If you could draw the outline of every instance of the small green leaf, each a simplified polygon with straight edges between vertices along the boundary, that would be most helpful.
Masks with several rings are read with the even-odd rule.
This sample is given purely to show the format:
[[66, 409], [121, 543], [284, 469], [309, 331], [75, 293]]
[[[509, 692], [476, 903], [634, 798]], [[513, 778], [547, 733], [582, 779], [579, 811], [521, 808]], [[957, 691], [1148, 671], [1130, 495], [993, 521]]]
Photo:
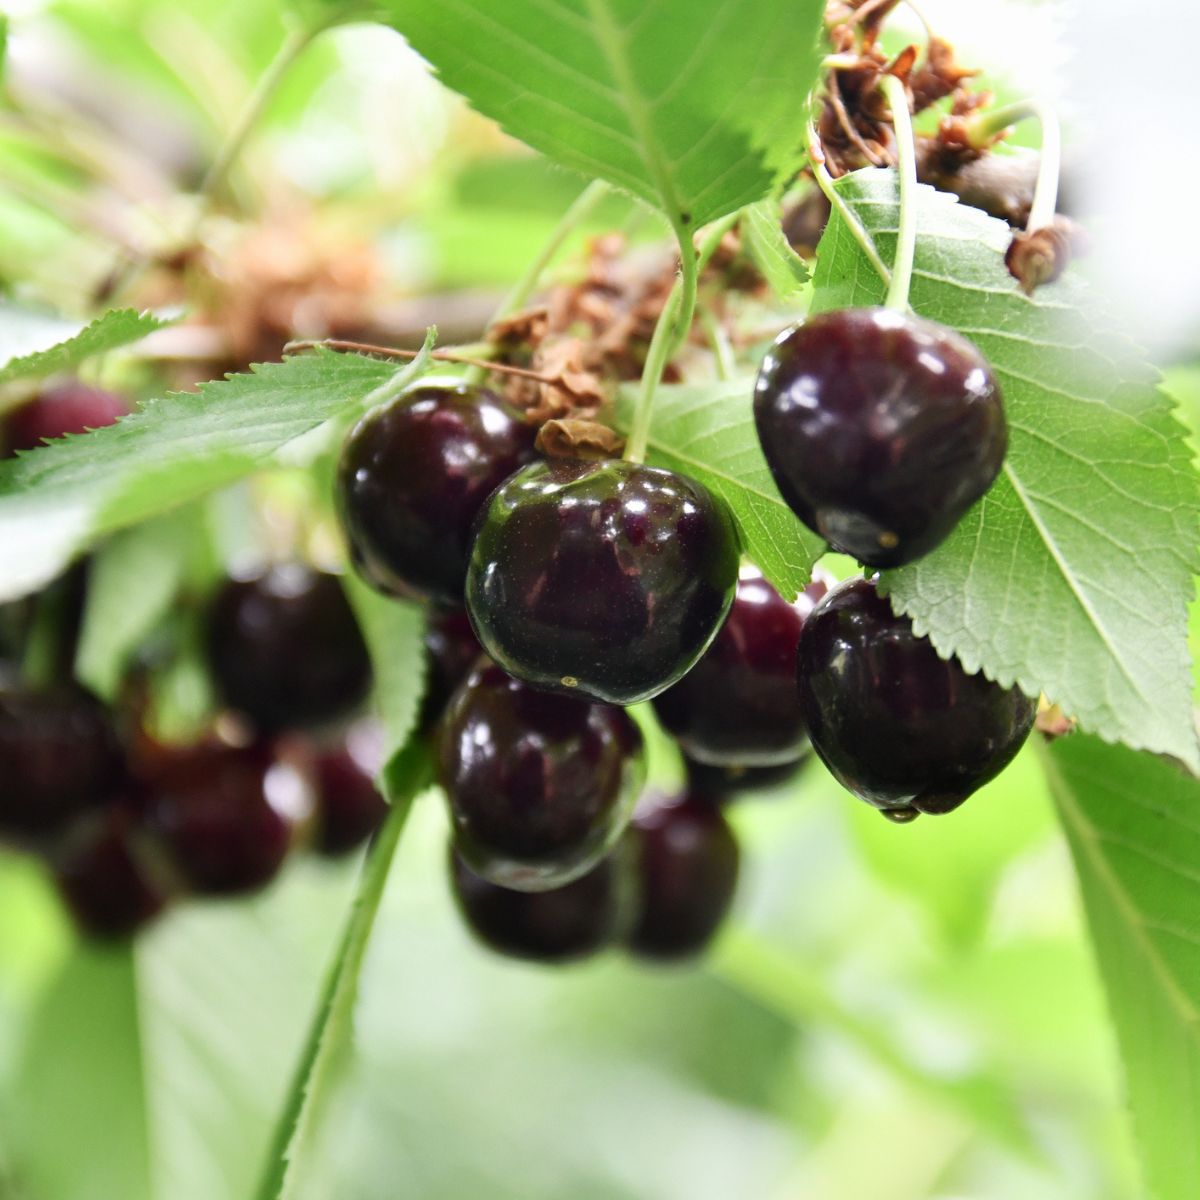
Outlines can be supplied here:
[[[782, 594], [793, 599], [810, 579], [812, 566], [827, 547], [799, 521], [779, 495], [759, 446], [751, 405], [753, 382], [752, 377], [705, 385], [661, 387], [656, 395], [648, 446], [650, 463], [691, 476], [727, 501], [739, 523], [745, 552]], [[628, 431], [636, 401], [637, 385], [623, 388], [618, 399], [618, 425]]]
[[386, 741], [381, 783], [390, 800], [393, 786], [393, 762], [404, 750], [415, 727], [425, 686], [426, 658], [424, 648], [425, 612], [419, 604], [388, 598], [374, 591], [355, 576], [346, 579], [346, 589], [369, 649], [374, 670], [374, 702], [385, 728]]
[[[283, 457], [292, 462], [303, 437], [328, 421], [349, 422], [365, 408], [399, 388], [426, 369], [424, 356], [398, 371], [395, 365], [360, 356], [322, 352], [254, 368], [250, 373], [203, 385], [197, 394], [176, 394], [154, 401], [109, 427], [67, 438], [0, 464], [0, 600], [17, 597], [44, 584], [89, 543], [104, 534], [131, 525], [228, 484]], [[318, 436], [310, 445], [319, 450], [326, 439]]]
[[96, 554], [89, 575], [86, 608], [76, 664], [77, 677], [101, 698], [114, 699], [132, 655], [167, 613], [185, 576], [196, 547], [198, 514], [192, 509], [183, 509], [118, 534]]
[[145, 313], [140, 314], [131, 309], [113, 310], [85, 326], [58, 318], [34, 313], [8, 305], [0, 306], [0, 386], [22, 379], [39, 379], [60, 372], [71, 371], [88, 358], [128, 345], [169, 323]]
[[1075, 863], [1095, 949], [1103, 975], [1123, 1057], [1134, 1127], [1151, 1193], [1158, 1200], [1191, 1200], [1200, 1194], [1200, 922], [1196, 902], [1200, 870], [1200, 782], [1171, 763], [1079, 734], [1057, 741], [1047, 752], [1051, 783]]
[[135, 964], [131, 949], [80, 945], [43, 998], [24, 1049], [19, 1076], [9, 1094], [17, 1101], [5, 1121], [19, 1155], [13, 1167], [32, 1197], [69, 1197], [73, 1200], [148, 1200], [151, 1195], [149, 1134]]
[[783, 232], [778, 200], [766, 199], [746, 207], [742, 212], [741, 227], [746, 251], [763, 275], [775, 296], [785, 303], [795, 303], [807, 292], [811, 277], [806, 263], [792, 248]]
[[802, 154], [802, 120], [819, 61], [816, 34], [825, 5], [819, 0], [800, 0], [783, 6], [776, 0], [652, 0], [474, 0], [383, 0], [391, 21], [449, 85], [512, 134], [558, 162], [619, 186], [665, 212], [676, 229], [695, 228], [768, 194], [794, 171]]
[[[1102, 313], [1100, 301], [1075, 271], [1030, 298], [1022, 294], [1002, 263], [1012, 233], [1007, 225], [924, 185], [917, 190], [919, 233], [911, 301], [916, 313], [960, 330], [983, 350], [1003, 388], [1010, 438], [1004, 470], [986, 497], [967, 514], [947, 541], [920, 562], [883, 576], [894, 605], [945, 654], [1033, 696], [1043, 691], [1088, 729], [1112, 741], [1170, 754], [1200, 767], [1192, 714], [1185, 613], [1193, 592], [1200, 497], [1185, 434], [1152, 372]], [[833, 218], [818, 250], [814, 310], [879, 303], [885, 288], [840, 220]], [[898, 199], [895, 173], [868, 169], [843, 178], [837, 185], [889, 261], [896, 241]]]

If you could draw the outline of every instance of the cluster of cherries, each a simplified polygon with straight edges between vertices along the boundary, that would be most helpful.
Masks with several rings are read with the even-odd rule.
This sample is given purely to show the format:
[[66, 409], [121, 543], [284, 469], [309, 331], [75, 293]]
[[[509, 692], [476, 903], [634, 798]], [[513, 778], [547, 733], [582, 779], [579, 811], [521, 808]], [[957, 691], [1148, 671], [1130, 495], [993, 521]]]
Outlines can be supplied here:
[[[367, 415], [348, 436], [338, 461], [336, 504], [356, 570], [382, 593], [427, 604], [427, 683], [421, 721], [450, 810], [450, 884], [468, 926], [488, 946], [515, 957], [564, 962], [620, 943], [639, 955], [670, 959], [700, 952], [732, 903], [740, 855], [722, 809], [732, 795], [791, 776], [811, 747], [850, 791], [898, 822], [953, 809], [1010, 762], [1033, 726], [1033, 702], [939, 655], [865, 578], [834, 586], [819, 576], [792, 602], [741, 560], [738, 529], [725, 501], [688, 476], [624, 460], [540, 459], [525, 417], [480, 384], [424, 382]], [[115, 727], [112, 715], [75, 685], [36, 689], [8, 679], [0, 690], [0, 837], [44, 852], [79, 923], [99, 935], [132, 932], [178, 894], [233, 894], [261, 886], [305, 837], [330, 854], [361, 844], [377, 826], [385, 807], [343, 727], [370, 685], [368, 654], [337, 578], [292, 563], [222, 587], [208, 612], [209, 663], [222, 702], [242, 718], [246, 739], [169, 748]], [[997, 477], [1008, 437], [998, 385], [979, 351], [951, 331], [915, 317], [870, 308], [819, 315], [784, 333], [764, 360], [753, 402], [761, 445], [784, 498], [802, 520], [836, 547], [874, 568], [909, 563], [937, 546]], [[646, 700], [678, 744], [688, 770], [681, 794], [643, 796], [642, 732], [626, 708]], [[70, 430], [45, 419], [31, 442]], [[107, 423], [99, 408], [76, 421], [79, 428]], [[30, 423], [41, 401], [18, 414]]]
[[[636, 951], [666, 957], [696, 953], [714, 933], [733, 896], [738, 852], [720, 805], [740, 787], [791, 774], [812, 746], [844, 786], [897, 822], [951, 810], [1008, 764], [1032, 729], [1034, 703], [946, 659], [880, 596], [874, 580], [857, 579], [832, 588], [820, 577], [790, 603], [753, 568], [741, 567], [738, 530], [724, 500], [685, 475], [624, 460], [539, 460], [523, 416], [480, 385], [426, 383], [363, 418], [342, 449], [337, 486], [339, 511], [356, 568], [377, 590], [430, 603], [431, 696], [445, 706], [434, 735], [438, 776], [451, 809], [453, 886], [466, 920], [485, 942], [507, 953], [546, 960], [580, 956], [622, 939]], [[898, 566], [932, 550], [993, 482], [1005, 458], [1006, 428], [998, 387], [978, 350], [949, 330], [886, 309], [830, 313], [793, 328], [776, 343], [760, 373], [754, 406], [764, 452], [787, 502], [810, 527], [869, 566]], [[649, 699], [689, 764], [684, 794], [639, 800], [642, 736], [624, 707]]]
[[[323, 855], [338, 856], [362, 844], [377, 827], [387, 809], [373, 782], [379, 751], [377, 731], [367, 722], [349, 723], [371, 683], [367, 651], [337, 577], [288, 563], [249, 579], [226, 581], [211, 599], [206, 616], [208, 658], [218, 694], [235, 716], [192, 745], [163, 745], [147, 735], [131, 705], [114, 712], [69, 678], [87, 570], [77, 567], [50, 589], [62, 645], [53, 681], [33, 685], [11, 664], [0, 667], [0, 843], [44, 857], [67, 906], [84, 932], [99, 938], [124, 937], [140, 929], [181, 896], [243, 896], [274, 879], [291, 851], [307, 845]], [[34, 447], [43, 440], [108, 424], [127, 410], [117, 396], [75, 383], [47, 390], [14, 414], [5, 427], [9, 450]], [[20, 654], [25, 612], [8, 612], [6, 652]]]

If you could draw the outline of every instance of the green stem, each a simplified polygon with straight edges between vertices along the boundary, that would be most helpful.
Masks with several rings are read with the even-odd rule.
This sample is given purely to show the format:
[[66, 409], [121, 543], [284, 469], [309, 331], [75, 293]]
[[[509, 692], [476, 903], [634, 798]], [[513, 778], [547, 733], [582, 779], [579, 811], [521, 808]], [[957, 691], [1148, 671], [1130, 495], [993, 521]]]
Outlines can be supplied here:
[[898, 238], [891, 280], [885, 302], [886, 307], [903, 313], [907, 311], [914, 263], [917, 232], [917, 180], [915, 143], [906, 89], [899, 79], [891, 75], [884, 75], [880, 85], [891, 107], [897, 146], [897, 164], [900, 186], [899, 204], [900, 208]]
[[[523, 308], [536, 288], [542, 276], [568, 238], [582, 222], [586, 220], [610, 191], [610, 186], [604, 180], [595, 180], [584, 189], [563, 215], [539, 253], [493, 314], [488, 326], [496, 324], [519, 311]], [[482, 368], [473, 367], [464, 375], [467, 383], [479, 384], [486, 373]]]
[[307, 1131], [315, 1125], [318, 1109], [336, 1082], [337, 1066], [351, 1033], [358, 980], [397, 846], [417, 792], [424, 786], [428, 773], [428, 760], [423, 750], [413, 751], [404, 784], [394, 796], [388, 817], [372, 842], [339, 946], [322, 989], [320, 1001], [291, 1084], [285, 1104], [272, 1135], [266, 1167], [256, 1194], [258, 1200], [282, 1200], [292, 1194], [296, 1179], [297, 1150]]
[[648, 443], [650, 422], [654, 398], [666, 367], [682, 345], [691, 329], [695, 311], [699, 274], [715, 252], [724, 236], [738, 221], [740, 213], [732, 213], [713, 223], [707, 230], [697, 251], [683, 226], [676, 229], [681, 249], [681, 271], [656, 324], [643, 370], [641, 391], [639, 395], [624, 456], [627, 461], [643, 463]]
[[714, 355], [717, 377], [720, 381], [727, 381], [733, 378], [736, 371], [736, 358], [733, 346], [725, 329], [711, 311], [705, 309], [701, 314], [701, 321]]
[[851, 235], [863, 251], [871, 265], [886, 285], [891, 284], [891, 273], [879, 254], [870, 235], [838, 191], [834, 180], [825, 164], [825, 157], [814, 126], [810, 120], [805, 126], [806, 144], [810, 168], [818, 186]]
[[1061, 168], [1062, 148], [1061, 130], [1056, 111], [1047, 103], [1033, 98], [979, 113], [967, 121], [968, 138], [971, 145], [980, 148], [987, 146], [992, 140], [1016, 123], [1031, 118], [1038, 119], [1042, 130], [1042, 142], [1038, 174], [1027, 227], [1029, 233], [1052, 223], [1056, 213]]
[[288, 33], [268, 67], [257, 83], [199, 186], [200, 215], [223, 186], [230, 171], [265, 112], [289, 70], [303, 51], [327, 26], [323, 24], [310, 28], [293, 30]]

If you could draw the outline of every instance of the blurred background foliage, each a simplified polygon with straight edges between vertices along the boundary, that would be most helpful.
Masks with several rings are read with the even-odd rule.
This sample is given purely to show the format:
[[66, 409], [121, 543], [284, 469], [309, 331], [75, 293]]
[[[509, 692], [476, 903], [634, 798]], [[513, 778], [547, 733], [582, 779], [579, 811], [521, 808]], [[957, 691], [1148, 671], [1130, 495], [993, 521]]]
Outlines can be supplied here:
[[[579, 1200], [647, 1200], [804, 1197], [808, 1200], [1121, 1200], [1136, 1191], [1111, 1031], [1082, 925], [1071, 867], [1032, 748], [955, 818], [898, 830], [848, 797], [816, 766], [779, 791], [740, 801], [732, 815], [743, 845], [743, 876], [734, 920], [709, 959], [690, 969], [647, 969], [616, 958], [557, 972], [491, 959], [470, 943], [449, 903], [442, 806], [422, 797], [398, 856], [364, 973], [357, 1056], [300, 1193], [348, 1200], [575, 1197]], [[128, 952], [79, 947], [36, 866], [0, 856], [0, 1196], [5, 1200], [217, 1200], [250, 1195], [354, 880], [355, 864], [300, 863], [260, 901], [193, 906], [172, 915]], [[209, 324], [226, 338], [241, 265], [310, 250], [334, 300], [365, 277], [379, 335], [401, 343], [431, 324], [477, 323], [535, 254], [581, 182], [514, 145], [441, 88], [395, 33], [351, 24], [308, 46], [271, 102], [208, 234], [228, 275]], [[187, 200], [295, 19], [281, 0], [65, 0], [13, 4], [0, 110], [0, 282], [16, 301], [84, 315], [130, 255], [147, 257], [172, 244], [194, 216]], [[591, 226], [656, 240], [664, 231], [654, 216], [614, 198]], [[663, 783], [677, 768], [666, 751], [655, 756]], [[1004, 89], [1006, 59], [987, 62]]]

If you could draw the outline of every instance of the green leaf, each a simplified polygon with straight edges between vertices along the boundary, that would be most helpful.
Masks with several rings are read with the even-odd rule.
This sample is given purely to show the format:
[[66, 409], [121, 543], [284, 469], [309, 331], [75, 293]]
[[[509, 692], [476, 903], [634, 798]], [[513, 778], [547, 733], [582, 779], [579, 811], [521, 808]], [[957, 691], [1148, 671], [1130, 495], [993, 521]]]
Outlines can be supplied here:
[[169, 323], [156, 317], [130, 309], [114, 310], [86, 325], [24, 310], [10, 305], [0, 306], [0, 386], [22, 379], [39, 379], [56, 373], [70, 371], [92, 356], [108, 352], [137, 341]]
[[358, 981], [397, 845], [415, 797], [429, 778], [429, 757], [423, 742], [414, 741], [389, 765], [392, 811], [372, 842], [339, 947], [329, 971], [316, 1014], [274, 1134], [258, 1196], [259, 1200], [279, 1200], [299, 1194], [303, 1158], [316, 1140], [320, 1116], [334, 1091], [344, 1068], [353, 1036], [353, 1019], [358, 996]]
[[[705, 385], [663, 386], [656, 394], [648, 446], [648, 462], [692, 477], [726, 500], [738, 521], [742, 534], [744, 551], [782, 594], [794, 598], [809, 580], [813, 564], [825, 550], [825, 544], [798, 520], [779, 495], [759, 446], [751, 407], [752, 377]], [[636, 401], [638, 385], [623, 387], [618, 398], [618, 425], [628, 432]]]
[[816, 35], [824, 4], [817, 0], [781, 5], [775, 0], [547, 0], [455, 0], [387, 0], [383, 6], [394, 24], [452, 88], [509, 132], [560, 163], [612, 183], [665, 211], [676, 230], [695, 228], [768, 194], [794, 171], [800, 159], [802, 121], [819, 58]]
[[76, 676], [101, 698], [114, 699], [131, 657], [167, 613], [186, 575], [195, 550], [198, 513], [192, 509], [184, 509], [118, 534], [96, 554], [88, 577], [87, 604], [76, 662]]
[[1096, 738], [1076, 735], [1058, 741], [1046, 752], [1052, 786], [1074, 859], [1093, 940], [1115, 1022], [1126, 1073], [1128, 1096], [1146, 1175], [1156, 1200], [1190, 1200], [1200, 1194], [1200, 920], [1195, 899], [1200, 878], [1200, 782], [1167, 761], [1105, 744]]
[[380, 782], [390, 800], [398, 782], [403, 784], [404, 770], [396, 779], [397, 760], [405, 749], [416, 724], [425, 687], [426, 657], [424, 647], [425, 613], [420, 605], [388, 598], [374, 591], [353, 575], [345, 580], [346, 589], [369, 649], [374, 673], [374, 701], [385, 730], [385, 757]]
[[806, 263], [792, 248], [783, 232], [778, 200], [766, 199], [751, 205], [743, 210], [740, 226], [746, 251], [763, 275], [775, 296], [785, 303], [794, 303], [807, 291], [811, 276]]
[[203, 385], [197, 394], [175, 394], [152, 402], [114, 425], [54, 443], [0, 464], [0, 601], [32, 591], [50, 579], [80, 550], [103, 534], [134, 524], [234, 481], [281, 458], [295, 463], [326, 439], [299, 440], [329, 420], [348, 421], [425, 370], [424, 356], [398, 372], [394, 364], [358, 356], [320, 352], [254, 368], [252, 372]]
[[[1030, 299], [1022, 294], [1002, 263], [1011, 232], [1006, 225], [927, 187], [917, 192], [920, 225], [911, 306], [923, 316], [956, 328], [976, 343], [988, 358], [1003, 388], [1010, 433], [1008, 456], [1001, 477], [943, 545], [918, 563], [883, 576], [893, 602], [944, 655], [957, 654], [967, 667], [1035, 695], [1043, 691], [1093, 733], [1200, 765], [1192, 719], [1190, 667], [1186, 647], [1186, 607], [1192, 595], [1200, 498], [1187, 444], [1169, 401], [1157, 390], [1155, 375], [1099, 311], [1100, 301], [1075, 272]], [[814, 309], [879, 303], [885, 288], [839, 219], [833, 218], [819, 249]], [[893, 172], [868, 170], [843, 178], [837, 186], [890, 260], [897, 227], [897, 185]]]
[[32, 1197], [78, 1200], [148, 1200], [151, 1194], [148, 1122], [134, 960], [129, 948], [83, 946], [76, 951], [44, 996], [33, 1023], [12, 1096], [15, 1102], [4, 1123], [13, 1136], [15, 1172]]
[[959, 1072], [944, 1072], [927, 1068], [884, 1022], [873, 1020], [848, 1008], [830, 987], [827, 979], [759, 934], [746, 929], [730, 928], [723, 934], [710, 955], [708, 967], [718, 978], [804, 1029], [824, 1025], [838, 1033], [887, 1072], [943, 1107], [970, 1117], [1024, 1156], [1035, 1160], [1041, 1155], [1013, 1093], [1002, 1081], [977, 1068]]
[[349, 904], [353, 883], [351, 865], [295, 855], [274, 883], [256, 895], [230, 900], [180, 903], [136, 940], [139, 1011], [151, 1122], [155, 1200], [244, 1200], [253, 1194], [275, 1117], [286, 1093], [298, 1048], [307, 1029], [325, 963], [339, 933], [339, 913]]

